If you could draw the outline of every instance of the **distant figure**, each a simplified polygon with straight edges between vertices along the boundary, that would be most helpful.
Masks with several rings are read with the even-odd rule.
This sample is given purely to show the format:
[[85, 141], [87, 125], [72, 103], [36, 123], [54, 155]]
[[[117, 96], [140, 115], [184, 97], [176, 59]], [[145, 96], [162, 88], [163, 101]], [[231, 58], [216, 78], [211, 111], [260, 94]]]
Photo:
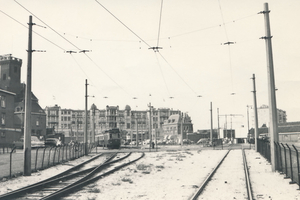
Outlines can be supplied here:
[[152, 149], [154, 149], [155, 144], [156, 143], [152, 142]]

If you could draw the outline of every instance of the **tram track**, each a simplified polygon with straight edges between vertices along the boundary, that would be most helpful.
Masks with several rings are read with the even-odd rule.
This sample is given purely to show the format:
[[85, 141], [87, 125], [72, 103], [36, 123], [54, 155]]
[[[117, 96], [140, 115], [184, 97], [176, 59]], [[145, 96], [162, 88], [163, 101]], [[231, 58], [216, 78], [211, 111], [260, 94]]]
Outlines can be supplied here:
[[[87, 179], [91, 174], [91, 173], [97, 169], [100, 169], [113, 163], [117, 162], [126, 158], [131, 154], [129, 153], [124, 156], [120, 158], [115, 158], [118, 153], [111, 153], [109, 154], [101, 154], [94, 157], [59, 174], [42, 181], [10, 192], [2, 195], [0, 195], [0, 199], [42, 199], [49, 195], [58, 191], [64, 188], [70, 187], [76, 183]], [[90, 167], [86, 166], [93, 162], [101, 156], [108, 156], [104, 162], [102, 161], [98, 166], [94, 166]]]
[[[217, 163], [215, 168], [213, 168], [213, 169], [204, 180], [192, 197], [191, 196], [190, 200], [202, 199], [206, 199], [209, 195], [211, 199], [211, 193], [212, 191], [215, 195], [220, 197], [217, 199], [222, 199], [223, 195], [224, 199], [228, 199], [230, 197], [226, 196], [225, 198], [224, 193], [219, 193], [218, 190], [218, 186], [222, 185], [220, 184], [225, 184], [224, 187], [230, 186], [229, 188], [239, 184], [239, 187], [233, 189], [234, 192], [228, 191], [229, 194], [232, 195], [231, 199], [239, 199], [235, 196], [241, 195], [243, 199], [253, 200], [252, 190], [246, 156], [243, 148], [242, 151], [242, 162], [245, 179], [239, 177], [238, 179], [234, 179], [236, 183], [233, 184], [234, 181], [228, 182], [223, 178], [227, 176], [222, 175], [222, 173], [226, 173], [230, 174], [230, 171], [227, 169], [222, 169], [221, 171], [222, 166], [224, 168], [225, 164], [223, 164], [227, 158], [228, 156], [232, 151], [230, 150], [226, 153], [222, 159]], [[242, 185], [245, 185], [245, 188], [242, 187]]]

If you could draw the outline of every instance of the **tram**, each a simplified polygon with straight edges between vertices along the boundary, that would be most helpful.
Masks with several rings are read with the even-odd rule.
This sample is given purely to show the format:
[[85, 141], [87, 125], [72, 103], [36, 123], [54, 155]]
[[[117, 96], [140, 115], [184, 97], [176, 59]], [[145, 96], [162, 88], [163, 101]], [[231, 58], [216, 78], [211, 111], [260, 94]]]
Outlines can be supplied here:
[[103, 133], [95, 136], [96, 141], [98, 146], [105, 147], [107, 147], [109, 149], [119, 149], [121, 144], [120, 131], [118, 128], [113, 128], [115, 129], [111, 129], [107, 130]]

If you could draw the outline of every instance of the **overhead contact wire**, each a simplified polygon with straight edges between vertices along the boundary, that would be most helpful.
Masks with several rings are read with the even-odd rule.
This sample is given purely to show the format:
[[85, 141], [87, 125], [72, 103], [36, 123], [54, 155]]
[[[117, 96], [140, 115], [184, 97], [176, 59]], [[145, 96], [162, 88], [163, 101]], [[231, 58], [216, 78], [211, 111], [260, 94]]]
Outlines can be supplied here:
[[193, 92], [197, 95], [197, 94], [189, 85], [179, 74], [172, 66], [165, 58], [160, 52], [158, 52], [159, 54], [163, 59], [171, 68], [178, 76]]
[[[65, 51], [65, 49], [56, 44], [50, 40], [41, 35], [35, 31], [33, 31], [34, 33], [47, 41], [52, 44], [61, 49]], [[5, 15], [13, 20], [27, 29], [29, 28], [23, 24], [19, 21], [12, 17], [6, 13], [0, 10], [0, 12], [1, 12]]]
[[125, 24], [111, 12], [104, 6], [99, 2], [96, 0], [95, 1], [104, 9], [118, 21], [132, 33], [137, 37], [144, 43], [149, 47], [151, 47], [149, 44], [138, 35]]
[[165, 84], [165, 86], [167, 90], [169, 97], [170, 95], [170, 94], [166, 81], [163, 73], [162, 68], [159, 62], [158, 58], [156, 54], [156, 52], [154, 52], [155, 56], [157, 60], [160, 71], [162, 75], [163, 80]]
[[160, 31], [161, 24], [162, 14], [163, 4], [163, 0], [161, 0], [161, 4], [160, 17], [159, 22], [158, 33], [157, 44], [157, 48], [159, 45]]
[[[229, 60], [230, 67], [231, 79], [232, 91], [233, 89], [233, 75], [232, 68], [231, 53], [230, 44], [228, 44]], [[223, 12], [221, 6], [220, 0], [218, 0], [219, 6], [220, 11], [222, 19], [224, 29], [227, 41], [228, 43], [229, 41], [228, 35], [226, 27], [224, 20]]]
[[53, 31], [66, 41], [73, 46], [79, 50], [81, 49], [74, 44], [61, 35], [60, 33], [55, 30], [50, 26], [42, 20], [35, 15], [21, 4], [18, 2], [16, 1], [18, 0], [14, 0], [15, 2], [28, 12], [32, 14], [32, 15], [43, 23]]
[[[69, 43], [73, 46], [77, 48], [79, 50], [81, 49], [74, 44], [68, 40], [54, 29], [47, 24], [31, 12], [15, 0], [13, 0], [17, 3], [27, 11], [37, 18], [38, 19], [53, 31]], [[85, 53], [84, 53], [87, 58], [92, 61], [95, 65], [96, 66], [111, 80], [119, 87], [123, 90], [128, 94], [127, 91], [126, 91], [113, 79], [102, 69], [101, 68], [97, 63], [95, 63], [91, 57], [90, 57]]]

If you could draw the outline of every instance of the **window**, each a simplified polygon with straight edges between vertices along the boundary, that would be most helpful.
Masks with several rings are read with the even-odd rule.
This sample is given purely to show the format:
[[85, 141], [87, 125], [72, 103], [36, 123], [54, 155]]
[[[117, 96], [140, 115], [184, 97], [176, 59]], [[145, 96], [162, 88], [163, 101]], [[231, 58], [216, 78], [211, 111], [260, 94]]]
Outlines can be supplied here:
[[5, 108], [6, 106], [6, 98], [4, 96], [0, 96], [1, 100], [1, 107]]
[[5, 125], [5, 113], [2, 113], [1, 118], [1, 124], [4, 125]]
[[36, 119], [36, 126], [39, 126], [39, 119]]
[[130, 129], [130, 123], [127, 123], [127, 129]]
[[1, 132], [0, 135], [1, 138], [5, 138], [6, 136], [5, 132]]

